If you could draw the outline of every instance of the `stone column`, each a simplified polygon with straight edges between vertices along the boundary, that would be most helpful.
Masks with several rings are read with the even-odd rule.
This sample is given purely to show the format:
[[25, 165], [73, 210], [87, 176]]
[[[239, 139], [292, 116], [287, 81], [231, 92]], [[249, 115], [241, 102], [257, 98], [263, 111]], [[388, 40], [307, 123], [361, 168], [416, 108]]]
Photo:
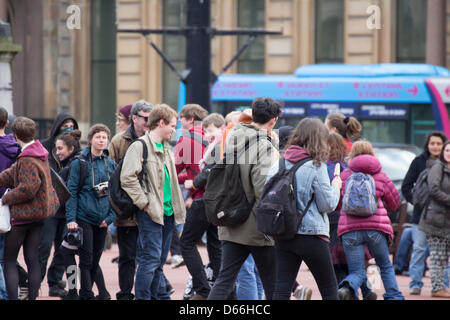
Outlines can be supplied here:
[[0, 20], [0, 106], [4, 107], [7, 110], [9, 114], [13, 114], [12, 90], [11, 69], [11, 63], [14, 57], [17, 53], [21, 51], [21, 46], [17, 45], [12, 42], [11, 31], [10, 25]]
[[426, 46], [426, 63], [442, 66], [446, 65], [446, 2], [445, 0], [429, 0], [427, 3], [427, 23]]

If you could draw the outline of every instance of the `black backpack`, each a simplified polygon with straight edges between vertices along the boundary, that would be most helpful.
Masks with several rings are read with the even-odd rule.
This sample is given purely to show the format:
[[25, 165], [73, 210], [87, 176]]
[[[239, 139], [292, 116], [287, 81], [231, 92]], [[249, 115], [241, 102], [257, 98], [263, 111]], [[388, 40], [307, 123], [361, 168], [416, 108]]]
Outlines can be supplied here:
[[[428, 182], [428, 175], [431, 168], [426, 168], [420, 173], [412, 190], [412, 202], [413, 206], [421, 211], [427, 207], [430, 201], [429, 197], [430, 193]], [[444, 170], [442, 170], [443, 175]], [[444, 169], [444, 167], [441, 168]]]
[[258, 230], [267, 235], [271, 236], [276, 240], [288, 240], [294, 238], [302, 221], [303, 216], [308, 210], [314, 198], [314, 193], [302, 213], [298, 213], [297, 208], [296, 183], [295, 174], [299, 167], [312, 158], [307, 158], [295, 163], [291, 169], [287, 170], [285, 166], [285, 158], [279, 159], [279, 169], [277, 173], [269, 179], [264, 186], [263, 192], [259, 203], [256, 208], [256, 220]]
[[240, 166], [237, 159], [255, 143], [259, 140], [258, 136], [246, 143], [245, 147], [239, 152], [235, 152], [232, 157], [225, 154], [223, 159], [213, 166], [209, 174], [203, 197], [205, 207], [205, 211], [208, 222], [216, 226], [235, 227], [245, 222], [248, 218], [255, 201], [254, 198], [250, 203], [245, 194], [240, 175]]
[[[139, 208], [135, 206], [132, 200], [129, 196], [126, 191], [122, 189], [120, 181], [120, 176], [123, 164], [123, 158], [118, 164], [113, 174], [111, 175], [108, 186], [109, 188], [109, 200], [111, 207], [116, 214], [117, 218], [121, 220], [125, 220], [130, 218], [134, 216], [139, 210]], [[139, 182], [142, 187], [144, 181], [148, 193], [150, 190], [148, 183], [146, 167], [148, 152], [147, 147], [145, 141], [139, 139], [137, 140], [143, 144], [143, 158], [142, 169], [138, 176]]]

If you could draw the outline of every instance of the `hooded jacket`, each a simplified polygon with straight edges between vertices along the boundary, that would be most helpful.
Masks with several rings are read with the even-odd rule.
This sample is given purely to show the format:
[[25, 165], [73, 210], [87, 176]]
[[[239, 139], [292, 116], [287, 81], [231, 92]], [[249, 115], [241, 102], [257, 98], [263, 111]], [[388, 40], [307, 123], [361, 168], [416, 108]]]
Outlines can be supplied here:
[[[17, 158], [20, 153], [20, 146], [14, 138], [13, 134], [9, 134], [4, 136], [0, 136], [0, 172], [2, 172], [6, 169], [10, 168], [12, 164], [16, 161]], [[0, 188], [0, 197], [5, 193], [6, 188]]]
[[276, 148], [272, 143], [267, 131], [259, 128], [252, 124], [247, 124], [239, 123], [231, 129], [226, 139], [225, 150], [226, 153], [232, 153], [236, 150], [238, 152], [244, 148], [247, 142], [259, 135], [260, 137], [257, 143], [254, 144], [237, 159], [240, 166], [241, 181], [246, 195], [249, 201], [256, 200], [248, 219], [242, 224], [233, 228], [229, 227], [218, 227], [219, 239], [250, 246], [270, 246], [274, 245], [273, 241], [257, 229], [255, 208], [260, 199], [267, 176], [271, 167], [279, 158], [279, 154]]
[[52, 184], [49, 165], [47, 160], [48, 156], [48, 152], [42, 145], [39, 140], [35, 140], [32, 144], [26, 147], [19, 155], [17, 160], [11, 167], [0, 174], [0, 186], [13, 189], [2, 197], [3, 204], [9, 204], [13, 222], [42, 220], [54, 213], [59, 204], [58, 198]]
[[46, 148], [49, 153], [48, 161], [51, 168], [58, 172], [62, 169], [58, 156], [56, 154], [55, 145], [55, 141], [57, 137], [60, 133], [60, 128], [63, 123], [67, 120], [72, 120], [74, 123], [74, 129], [79, 129], [78, 124], [74, 117], [68, 113], [62, 112], [58, 114], [53, 123], [52, 128], [50, 133], [50, 137], [42, 141], [42, 145]]
[[[190, 137], [181, 136], [176, 145], [174, 150], [176, 170], [178, 174], [178, 183], [183, 185], [186, 180], [194, 180], [196, 176], [200, 173], [199, 163], [203, 157], [207, 147], [200, 142], [190, 138]], [[195, 190], [191, 188], [190, 195], [193, 200], [203, 198], [204, 188]], [[202, 126], [195, 126], [188, 131], [193, 132], [204, 138], [204, 132]]]
[[[312, 160], [304, 163], [295, 173], [297, 206], [300, 215], [303, 211], [314, 193], [314, 198], [308, 211], [304, 215], [301, 224], [296, 234], [323, 236], [329, 238], [329, 222], [327, 213], [334, 211], [338, 203], [340, 195], [339, 188], [330, 184], [330, 180], [328, 176], [326, 163], [322, 163], [319, 167], [314, 164]], [[294, 164], [310, 156], [306, 150], [302, 147], [293, 145], [288, 148], [284, 154], [286, 169], [290, 169]], [[275, 174], [279, 169], [278, 161], [270, 171], [267, 180]]]
[[419, 229], [423, 231], [428, 235], [436, 236], [450, 239], [450, 168], [440, 160], [436, 160], [429, 172], [427, 180], [430, 193], [430, 202], [428, 207], [422, 215], [419, 225]]
[[[410, 203], [412, 203], [412, 190], [421, 172], [425, 170], [427, 162], [430, 158], [430, 154], [428, 152], [424, 152], [419, 155], [412, 161], [403, 181], [401, 188], [402, 193], [406, 200]], [[419, 224], [420, 219], [422, 213], [420, 209], [414, 207], [411, 223], [415, 224]]]
[[400, 206], [401, 202], [399, 194], [391, 180], [387, 176], [381, 169], [381, 165], [379, 161], [376, 157], [369, 155], [360, 155], [350, 160], [347, 168], [341, 174], [342, 183], [341, 196], [345, 194], [345, 184], [352, 172], [361, 172], [372, 175], [375, 182], [376, 194], [378, 201], [378, 208], [376, 213], [368, 217], [359, 217], [347, 214], [341, 210], [338, 226], [338, 236], [352, 231], [367, 230], [376, 230], [389, 235], [389, 239], [393, 241], [393, 230], [390, 219], [386, 211], [396, 211]]

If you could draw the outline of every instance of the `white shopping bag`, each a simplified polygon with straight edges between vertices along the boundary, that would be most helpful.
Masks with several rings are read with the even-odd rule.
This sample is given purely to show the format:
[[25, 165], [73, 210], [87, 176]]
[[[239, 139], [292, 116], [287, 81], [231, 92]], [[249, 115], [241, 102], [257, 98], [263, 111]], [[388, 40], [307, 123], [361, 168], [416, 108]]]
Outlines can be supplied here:
[[[10, 231], [11, 227], [11, 218], [9, 205], [3, 205], [1, 199], [0, 200], [0, 233], [6, 233]], [[6, 190], [5, 194], [9, 191], [9, 190], [10, 189]]]

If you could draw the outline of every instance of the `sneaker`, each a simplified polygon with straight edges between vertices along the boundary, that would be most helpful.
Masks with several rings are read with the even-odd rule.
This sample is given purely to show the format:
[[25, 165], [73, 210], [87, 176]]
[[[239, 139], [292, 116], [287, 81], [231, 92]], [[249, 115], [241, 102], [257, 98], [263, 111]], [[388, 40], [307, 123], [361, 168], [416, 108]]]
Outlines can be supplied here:
[[186, 284], [185, 290], [183, 296], [183, 300], [189, 300], [193, 295], [194, 294], [192, 280], [192, 276], [189, 276], [188, 280]]
[[169, 283], [167, 283], [166, 286], [166, 290], [171, 296], [175, 291], [175, 290], [171, 284]]
[[410, 288], [410, 295], [420, 295], [421, 293], [421, 289], [416, 287], [412, 288]]
[[311, 300], [312, 293], [312, 289], [308, 287], [300, 285], [298, 285], [295, 290], [293, 294], [294, 297], [298, 300]]
[[346, 286], [341, 287], [343, 288], [338, 289], [338, 296], [339, 300], [359, 300], [358, 297], [355, 296], [350, 288]]
[[28, 300], [29, 296], [29, 291], [28, 287], [19, 287], [18, 300]]
[[363, 300], [377, 300], [377, 296], [376, 292], [372, 291], [371, 291], [363, 297]]
[[57, 285], [49, 288], [49, 296], [52, 297], [58, 297], [62, 298], [68, 294], [68, 292], [66, 290], [62, 289]]
[[185, 264], [183, 257], [179, 255], [174, 255], [171, 259], [171, 268], [177, 268]]

